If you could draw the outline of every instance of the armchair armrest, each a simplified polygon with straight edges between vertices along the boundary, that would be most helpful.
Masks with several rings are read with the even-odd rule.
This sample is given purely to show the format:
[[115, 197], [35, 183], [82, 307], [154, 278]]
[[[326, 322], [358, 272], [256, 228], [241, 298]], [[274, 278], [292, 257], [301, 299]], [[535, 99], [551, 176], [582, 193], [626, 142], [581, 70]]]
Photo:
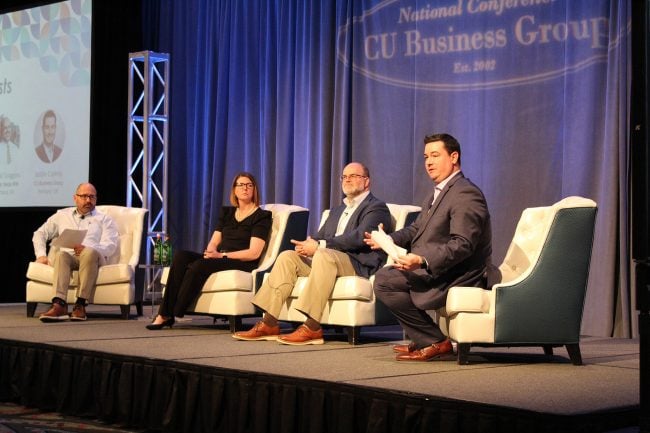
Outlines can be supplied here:
[[448, 317], [461, 312], [476, 313], [489, 313], [492, 305], [493, 292], [491, 291], [476, 287], [465, 287], [457, 286], [449, 289], [445, 308], [446, 314]]

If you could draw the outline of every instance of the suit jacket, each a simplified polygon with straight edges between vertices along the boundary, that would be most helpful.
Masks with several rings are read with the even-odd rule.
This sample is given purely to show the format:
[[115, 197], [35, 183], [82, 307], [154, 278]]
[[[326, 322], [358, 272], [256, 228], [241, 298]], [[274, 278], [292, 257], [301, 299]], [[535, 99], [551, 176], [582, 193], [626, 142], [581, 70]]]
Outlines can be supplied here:
[[318, 232], [313, 238], [317, 240], [325, 240], [328, 248], [346, 252], [350, 258], [357, 274], [367, 278], [385, 264], [387, 257], [382, 250], [372, 250], [364, 243], [364, 232], [370, 232], [376, 229], [381, 222], [387, 232], [392, 231], [392, 222], [390, 212], [385, 202], [378, 199], [371, 194], [365, 198], [350, 217], [346, 227], [341, 235], [335, 236], [339, 219], [346, 208], [344, 204], [331, 209], [327, 219]]
[[38, 157], [44, 162], [49, 163], [55, 161], [60, 155], [63, 149], [55, 144], [53, 146], [53, 157], [52, 161], [49, 160], [44, 147], [44, 143], [35, 148]]
[[491, 222], [486, 201], [481, 190], [462, 174], [459, 173], [446, 184], [433, 206], [429, 209], [433, 196], [433, 191], [422, 205], [422, 211], [418, 217], [410, 226], [391, 234], [396, 244], [409, 249], [412, 253], [425, 257], [428, 264], [427, 269], [416, 270], [412, 284], [411, 297], [415, 305], [421, 309], [434, 309], [444, 306], [448, 289], [453, 286], [463, 286], [486, 287], [486, 279], [491, 263]]

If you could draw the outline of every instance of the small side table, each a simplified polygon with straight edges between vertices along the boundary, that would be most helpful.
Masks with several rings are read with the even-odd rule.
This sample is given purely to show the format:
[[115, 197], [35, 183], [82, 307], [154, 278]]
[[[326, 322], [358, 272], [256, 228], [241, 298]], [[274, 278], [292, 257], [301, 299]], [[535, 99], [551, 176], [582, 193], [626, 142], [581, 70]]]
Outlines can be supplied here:
[[141, 264], [137, 267], [145, 270], [145, 291], [148, 291], [151, 295], [151, 317], [155, 319], [155, 303], [156, 283], [159, 282], [165, 265], [159, 264]]

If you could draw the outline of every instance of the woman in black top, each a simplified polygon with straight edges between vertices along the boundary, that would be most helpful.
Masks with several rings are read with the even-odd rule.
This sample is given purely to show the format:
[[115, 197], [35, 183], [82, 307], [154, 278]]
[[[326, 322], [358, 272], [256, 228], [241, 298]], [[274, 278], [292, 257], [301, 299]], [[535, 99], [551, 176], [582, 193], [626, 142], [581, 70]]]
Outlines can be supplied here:
[[272, 220], [271, 212], [259, 208], [259, 196], [257, 183], [253, 175], [244, 171], [234, 177], [229, 201], [235, 206], [222, 208], [215, 230], [204, 252], [200, 254], [189, 251], [179, 251], [174, 256], [169, 273], [165, 292], [157, 316], [151, 324], [147, 325], [147, 329], [155, 330], [174, 325], [174, 317], [183, 317], [186, 310], [199, 294], [205, 282], [212, 273], [224, 270], [236, 269], [249, 272], [256, 268], [270, 231]]

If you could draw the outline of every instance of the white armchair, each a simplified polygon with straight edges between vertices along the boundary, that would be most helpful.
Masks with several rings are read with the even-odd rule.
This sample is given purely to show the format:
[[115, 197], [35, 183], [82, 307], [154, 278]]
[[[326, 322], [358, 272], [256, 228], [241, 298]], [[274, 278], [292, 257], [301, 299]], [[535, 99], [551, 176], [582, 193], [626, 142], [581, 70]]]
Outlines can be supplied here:
[[[256, 289], [260, 286], [264, 274], [269, 271], [281, 251], [292, 248], [291, 239], [303, 239], [306, 235], [309, 214], [309, 210], [299, 206], [283, 204], [266, 204], [261, 208], [271, 211], [273, 215], [272, 228], [258, 267], [251, 272], [235, 270], [228, 270], [213, 273], [204, 284], [200, 294], [196, 300], [188, 309], [188, 313], [207, 315], [215, 317], [228, 317], [231, 333], [241, 329], [241, 321], [242, 317], [256, 314], [254, 306], [251, 302]], [[161, 278], [161, 284], [165, 285], [167, 281], [169, 268], [163, 270]]]
[[[100, 267], [95, 291], [89, 302], [94, 304], [119, 305], [123, 319], [128, 319], [131, 305], [136, 304], [138, 308], [138, 313], [141, 314], [141, 299], [135, 300], [135, 273], [140, 257], [144, 219], [147, 209], [108, 205], [97, 205], [96, 209], [110, 216], [115, 220], [119, 236], [119, 244], [118, 248], [106, 265]], [[52, 298], [56, 295], [52, 285], [54, 270], [52, 266], [30, 261], [27, 272], [26, 297], [27, 317], [33, 317], [38, 303], [51, 304]], [[73, 271], [67, 302], [72, 302], [76, 300], [75, 291], [78, 281], [78, 271]], [[56, 248], [50, 248], [49, 255], [52, 260]]]
[[597, 204], [591, 200], [579, 197], [568, 197], [551, 206], [524, 209], [512, 241], [500, 268], [503, 279], [490, 290], [472, 287], [453, 287], [449, 290], [445, 308], [437, 310], [437, 317], [442, 330], [454, 341], [458, 343], [458, 364], [467, 364], [469, 351], [472, 346], [542, 346], [546, 355], [552, 355], [553, 347], [565, 346], [572, 362], [579, 366], [582, 362], [579, 346], [580, 329], [591, 255]]
[[[321, 324], [348, 327], [348, 340], [350, 344], [358, 344], [361, 327], [396, 323], [394, 316], [382, 303], [377, 301], [372, 286], [374, 275], [370, 279], [358, 276], [346, 276], [337, 278], [331, 297], [321, 318]], [[417, 206], [392, 204], [388, 204], [394, 228], [398, 230], [412, 223], [418, 215], [421, 209]], [[280, 312], [279, 319], [286, 321], [301, 322], [305, 320], [304, 315], [290, 306], [299, 297], [306, 284], [307, 277], [299, 277], [290, 296]], [[320, 225], [324, 223], [329, 214], [329, 210], [325, 210], [322, 215]]]

